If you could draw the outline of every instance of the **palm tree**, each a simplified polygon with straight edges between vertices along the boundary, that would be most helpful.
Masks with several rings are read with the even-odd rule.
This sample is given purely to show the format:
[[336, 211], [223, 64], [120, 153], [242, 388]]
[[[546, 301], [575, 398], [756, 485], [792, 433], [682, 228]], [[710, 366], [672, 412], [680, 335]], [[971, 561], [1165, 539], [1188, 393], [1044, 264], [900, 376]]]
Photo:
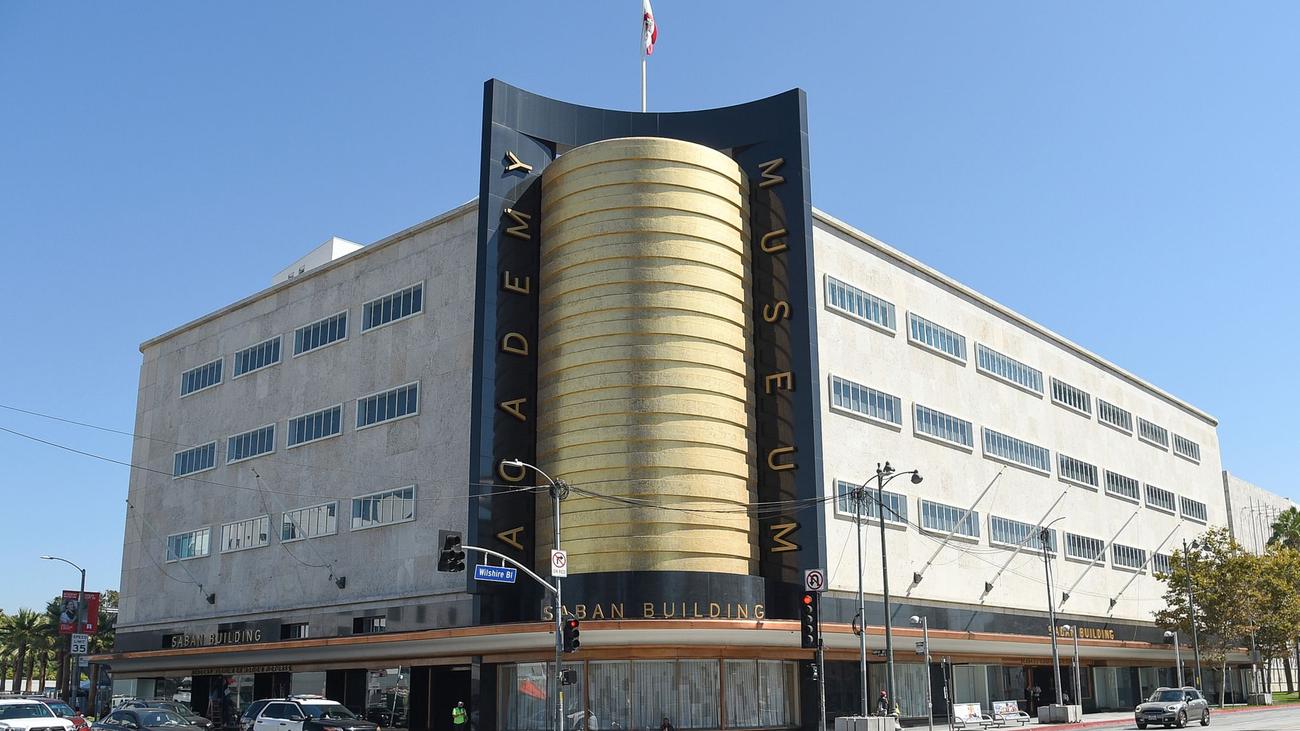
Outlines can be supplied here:
[[41, 615], [29, 609], [20, 609], [18, 613], [4, 618], [4, 622], [0, 629], [0, 644], [14, 651], [14, 677], [13, 688], [17, 691], [24, 689], [23, 680], [24, 665], [27, 660], [28, 648], [39, 642], [44, 629]]
[[1289, 548], [1300, 550], [1300, 510], [1292, 506], [1278, 515], [1272, 526], [1272, 535], [1268, 541], [1269, 545], [1278, 545]]

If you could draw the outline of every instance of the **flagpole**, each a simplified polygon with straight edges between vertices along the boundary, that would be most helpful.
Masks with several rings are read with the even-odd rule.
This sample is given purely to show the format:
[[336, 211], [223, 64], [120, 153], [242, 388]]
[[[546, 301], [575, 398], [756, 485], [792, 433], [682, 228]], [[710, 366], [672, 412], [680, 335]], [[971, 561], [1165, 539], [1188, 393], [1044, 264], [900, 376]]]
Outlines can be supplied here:
[[643, 49], [641, 61], [641, 110], [643, 113], [647, 111], [646, 94], [646, 69], [647, 65], [646, 60], [646, 56]]

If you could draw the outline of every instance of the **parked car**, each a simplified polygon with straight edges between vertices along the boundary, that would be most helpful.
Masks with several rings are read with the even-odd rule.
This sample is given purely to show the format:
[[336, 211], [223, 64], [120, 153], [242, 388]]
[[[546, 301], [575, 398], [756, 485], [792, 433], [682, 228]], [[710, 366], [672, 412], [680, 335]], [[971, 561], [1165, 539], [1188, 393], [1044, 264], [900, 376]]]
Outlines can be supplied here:
[[90, 724], [83, 715], [71, 707], [61, 699], [38, 695], [24, 697], [26, 699], [44, 703], [58, 716], [72, 722], [78, 731], [81, 731], [88, 728]]
[[181, 703], [165, 700], [154, 700], [150, 701], [138, 700], [132, 700], [122, 704], [121, 709], [154, 708], [170, 711], [184, 718], [191, 724], [207, 731], [213, 727], [210, 720], [196, 713], [189, 707]]
[[1135, 719], [1138, 729], [1145, 729], [1148, 724], [1158, 723], [1167, 728], [1174, 726], [1184, 728], [1190, 720], [1197, 720], [1203, 726], [1209, 726], [1209, 703], [1196, 688], [1185, 686], [1181, 688], [1159, 688], [1149, 697], [1148, 701], [1137, 706], [1135, 710]]
[[71, 721], [57, 716], [45, 703], [24, 698], [0, 698], [0, 731], [75, 731], [76, 727]]
[[249, 705], [241, 718], [244, 731], [379, 731], [380, 725], [359, 717], [346, 707], [341, 704], [318, 695], [292, 695], [287, 698], [259, 700]]
[[92, 731], [201, 731], [198, 727], [191, 724], [183, 717], [170, 711], [150, 708], [139, 708], [135, 709], [119, 709], [112, 712], [102, 719], [92, 724]]

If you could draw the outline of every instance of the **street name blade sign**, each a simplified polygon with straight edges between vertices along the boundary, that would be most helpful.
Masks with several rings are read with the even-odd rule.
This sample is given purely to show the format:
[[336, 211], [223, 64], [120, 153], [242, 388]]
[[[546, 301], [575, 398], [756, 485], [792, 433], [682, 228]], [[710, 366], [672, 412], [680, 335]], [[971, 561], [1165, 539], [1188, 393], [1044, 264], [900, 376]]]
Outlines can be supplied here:
[[478, 564], [475, 568], [474, 576], [476, 580], [500, 583], [515, 583], [518, 571], [514, 568]]
[[557, 550], [553, 549], [550, 553], [551, 561], [550, 559], [551, 576], [559, 578], [567, 578], [567, 553], [563, 550]]
[[824, 569], [809, 569], [804, 572], [805, 580], [805, 591], [814, 592], [824, 592], [826, 583]]
[[88, 653], [88, 647], [89, 635], [85, 634], [75, 633], [71, 635], [71, 653], [74, 655], [84, 655]]

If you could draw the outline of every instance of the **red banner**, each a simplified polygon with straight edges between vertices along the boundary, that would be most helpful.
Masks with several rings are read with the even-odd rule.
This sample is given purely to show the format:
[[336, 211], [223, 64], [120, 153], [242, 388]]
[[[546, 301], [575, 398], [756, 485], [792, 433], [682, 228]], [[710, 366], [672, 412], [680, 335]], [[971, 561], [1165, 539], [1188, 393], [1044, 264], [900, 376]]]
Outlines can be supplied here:
[[[63, 590], [59, 618], [59, 628], [60, 634], [73, 634], [77, 620], [78, 612], [78, 590]], [[80, 632], [86, 634], [96, 634], [98, 627], [98, 620], [100, 597], [99, 593], [87, 592], [84, 596], [87, 605], [84, 625]]]

